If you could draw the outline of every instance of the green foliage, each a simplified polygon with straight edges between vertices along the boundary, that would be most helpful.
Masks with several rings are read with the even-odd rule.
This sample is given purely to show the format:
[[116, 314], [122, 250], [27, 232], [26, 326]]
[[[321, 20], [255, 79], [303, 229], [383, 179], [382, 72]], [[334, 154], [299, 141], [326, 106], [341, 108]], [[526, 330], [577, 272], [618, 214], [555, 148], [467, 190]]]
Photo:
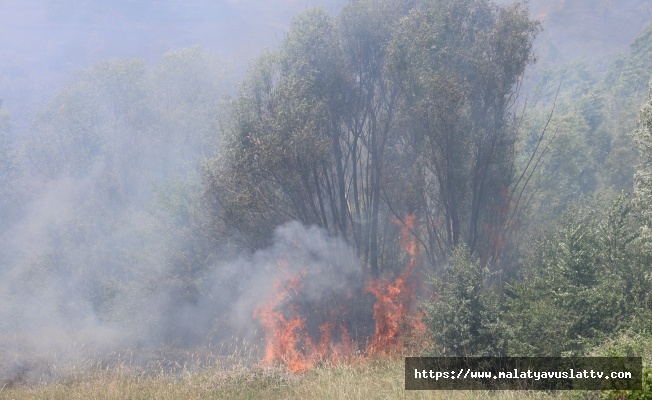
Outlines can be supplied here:
[[437, 252], [436, 243], [445, 243], [445, 248], [466, 242], [472, 252], [478, 251], [485, 259], [500, 252], [500, 238], [507, 223], [511, 199], [509, 193], [514, 181], [514, 149], [516, 138], [511, 107], [518, 93], [517, 88], [526, 66], [532, 61], [531, 44], [539, 29], [538, 24], [530, 20], [525, 6], [521, 4], [500, 7], [488, 1], [432, 1], [412, 10], [407, 18], [402, 20], [389, 47], [391, 73], [405, 91], [405, 117], [414, 136], [414, 146], [421, 149], [424, 194], [421, 207], [432, 223], [443, 227], [427, 240], [432, 246], [429, 252]]
[[529, 206], [537, 211], [528, 218], [538, 224], [551, 219], [563, 212], [568, 205], [595, 191], [598, 183], [597, 164], [593, 154], [594, 146], [588, 133], [590, 129], [587, 121], [580, 111], [576, 109], [572, 109], [566, 112], [558, 111], [548, 121], [549, 113], [542, 110], [537, 110], [530, 113], [530, 123], [531, 128], [525, 154], [532, 153], [537, 142], [537, 135], [543, 130], [546, 123], [546, 134], [540, 146], [543, 150], [537, 171], [533, 176], [531, 186], [537, 189], [528, 200]]
[[435, 346], [432, 353], [442, 356], [499, 356], [505, 354], [504, 331], [505, 327], [500, 317], [499, 296], [494, 287], [490, 283], [491, 274], [487, 268], [480, 265], [479, 261], [473, 257], [465, 246], [460, 246], [453, 253], [450, 263], [442, 276], [432, 277], [434, 300], [424, 305], [427, 325], [431, 333]]
[[596, 342], [605, 338], [632, 323], [636, 318], [649, 310], [652, 282], [649, 278], [649, 265], [639, 258], [641, 249], [636, 240], [638, 236], [636, 221], [631, 211], [631, 201], [625, 196], [619, 196], [604, 213], [580, 208], [565, 214], [558, 225], [553, 227], [536, 243], [532, 252], [524, 261], [524, 267], [517, 281], [508, 287], [508, 318], [513, 333], [509, 346], [511, 354], [529, 356], [558, 356], [566, 354], [582, 354]]
[[223, 94], [226, 67], [220, 58], [199, 47], [165, 53], [155, 69], [147, 69], [144, 60], [134, 59], [104, 61], [90, 69], [82, 71], [49, 102], [37, 114], [35, 123], [21, 143], [22, 153], [28, 160], [31, 174], [43, 178], [55, 178], [62, 175], [82, 176], [98, 166], [106, 171], [106, 186], [113, 185], [113, 195], [127, 195], [147, 185], [142, 174], [129, 172], [156, 168], [157, 174], [148, 173], [148, 179], [160, 182], [168, 176], [183, 174], [195, 169], [197, 157], [211, 155], [215, 141], [215, 111], [219, 97]]
[[[374, 12], [373, 4], [385, 4], [381, 1], [355, 3], [347, 6], [338, 20], [333, 20], [321, 8], [308, 11], [296, 18], [279, 52], [267, 54], [258, 60], [244, 83], [239, 97], [235, 102], [226, 145], [205, 169], [205, 199], [215, 218], [213, 231], [226, 233], [253, 249], [265, 245], [276, 225], [291, 219], [321, 226], [356, 243], [364, 263], [378, 265], [378, 222], [383, 152], [380, 141], [387, 137], [393, 119], [390, 108], [383, 97], [390, 83], [383, 74], [382, 35], [378, 31], [365, 28], [370, 21], [359, 24], [352, 23], [360, 12]], [[356, 30], [348, 36], [349, 29]]]
[[[631, 178], [636, 169], [638, 155], [630, 133], [635, 129], [636, 113], [640, 106], [645, 102], [652, 69], [652, 26], [650, 26], [636, 38], [630, 47], [630, 54], [616, 60], [610, 69], [603, 83], [605, 97], [604, 108], [606, 117], [600, 129], [610, 133], [611, 139], [610, 151], [605, 163], [603, 175], [609, 177], [609, 182], [618, 188], [632, 190]], [[621, 183], [626, 181], [627, 185]]]
[[550, 142], [549, 147], [539, 163], [541, 168], [533, 175], [531, 187], [538, 188], [532, 196], [532, 203], [528, 203], [532, 210], [528, 218], [536, 222], [549, 220], [551, 216], [558, 215], [569, 201], [598, 194], [607, 195], [632, 190], [632, 176], [635, 172], [638, 154], [630, 133], [635, 127], [636, 111], [644, 101], [652, 66], [652, 26], [635, 38], [630, 49], [630, 54], [622, 56], [614, 62], [604, 78], [597, 73], [595, 65], [587, 60], [579, 60], [545, 71], [531, 93], [533, 107], [527, 111], [526, 138], [521, 147], [524, 151], [519, 160], [520, 166], [528, 161], [527, 154], [537, 142], [537, 138], [547, 123], [550, 112], [554, 108], [553, 116], [548, 125], [544, 147]]
[[638, 127], [633, 133], [633, 137], [641, 155], [641, 162], [638, 166], [635, 176], [635, 198], [637, 207], [644, 224], [643, 228], [647, 237], [652, 221], [652, 213], [651, 209], [652, 203], [652, 92], [650, 92], [650, 98], [640, 111]]
[[229, 79], [229, 64], [219, 55], [197, 45], [192, 47], [168, 52], [163, 55], [158, 65], [149, 75], [151, 103], [156, 116], [156, 141], [160, 143], [175, 143], [176, 149], [171, 155], [176, 162], [167, 165], [170, 175], [184, 175], [189, 170], [195, 170], [197, 157], [206, 158], [212, 155], [218, 139], [218, 130], [216, 114], [220, 105], [219, 102], [227, 91]]
[[[613, 128], [607, 126], [610, 116], [608, 108], [609, 95], [598, 75], [593, 71], [589, 62], [583, 59], [557, 68], [546, 71], [532, 92], [534, 107], [526, 111], [523, 140], [519, 145], [520, 150], [518, 164], [521, 168], [529, 162], [532, 151], [539, 146], [540, 156], [535, 159], [538, 168], [532, 174], [530, 188], [524, 198], [531, 227], [545, 224], [563, 213], [570, 204], [598, 193], [610, 192], [628, 187], [631, 180], [626, 167], [628, 157], [622, 153], [617, 165], [606, 166], [624, 147], [616, 145]], [[543, 131], [543, 139], [539, 141]]]
[[[509, 353], [514, 355], [555, 356], [566, 354], [585, 354], [596, 344], [616, 335], [622, 329], [643, 329], [650, 314], [652, 286], [650, 240], [647, 231], [649, 225], [648, 162], [647, 157], [649, 136], [647, 120], [652, 120], [646, 104], [640, 114], [639, 127], [632, 136], [644, 157], [635, 177], [636, 189], [632, 197], [621, 195], [612, 200], [608, 207], [595, 202], [569, 208], [556, 222], [544, 229], [544, 235], [536, 235], [533, 248], [523, 259], [521, 272], [507, 288], [507, 319], [510, 325]], [[624, 175], [633, 158], [618, 152], [631, 152], [625, 143], [617, 143], [625, 134], [609, 127], [615, 112], [626, 120], [624, 109], [616, 107], [621, 86], [608, 81], [598, 91], [580, 91], [580, 102], [573, 106], [568, 101], [578, 95], [560, 98], [558, 106], [559, 114], [551, 119], [550, 126], [554, 128], [555, 136], [549, 147], [550, 151], [541, 168], [542, 175], [548, 171], [551, 187], [541, 186], [544, 207], [536, 206], [537, 213], [553, 206], [559, 214], [571, 200], [609, 186], [602, 176], [599, 185], [578, 185], [585, 169], [595, 176], [617, 173], [612, 161], [618, 157]], [[640, 52], [646, 37], [645, 33], [637, 41], [632, 59], [642, 60]], [[610, 198], [608, 191], [602, 191], [602, 198]], [[554, 212], [543, 217], [553, 220]]]
[[510, 203], [509, 189], [513, 182], [515, 132], [511, 109], [526, 65], [531, 61], [531, 42], [538, 31], [538, 25], [530, 20], [524, 5], [499, 6], [485, 0], [392, 2], [385, 0], [367, 0], [348, 3], [337, 18], [331, 18], [321, 9], [310, 10], [296, 18], [279, 51], [261, 57], [250, 72], [234, 105], [224, 148], [205, 166], [204, 199], [214, 218], [212, 231], [233, 238], [253, 249], [267, 244], [276, 225], [292, 219], [318, 225], [346, 239], [355, 249], [362, 264], [374, 275], [395, 267], [399, 229], [389, 221], [414, 213], [419, 223], [414, 231], [431, 263], [444, 262], [451, 247], [464, 243], [482, 254], [484, 261], [502, 250]]
[[647, 328], [632, 330], [627, 330], [620, 333], [613, 338], [602, 343], [590, 351], [590, 356], [595, 357], [642, 357], [643, 361], [643, 388], [639, 391], [606, 391], [600, 394], [600, 399], [605, 399], [614, 400], [623, 398], [641, 400], [652, 398], [652, 336], [649, 323], [649, 315], [647, 315]]
[[638, 36], [630, 46], [630, 52], [629, 56], [619, 58], [610, 69], [605, 79], [607, 85], [612, 87], [618, 99], [627, 102], [634, 100], [642, 100], [647, 94], [647, 86], [652, 76], [650, 70], [650, 65], [652, 65], [652, 24]]

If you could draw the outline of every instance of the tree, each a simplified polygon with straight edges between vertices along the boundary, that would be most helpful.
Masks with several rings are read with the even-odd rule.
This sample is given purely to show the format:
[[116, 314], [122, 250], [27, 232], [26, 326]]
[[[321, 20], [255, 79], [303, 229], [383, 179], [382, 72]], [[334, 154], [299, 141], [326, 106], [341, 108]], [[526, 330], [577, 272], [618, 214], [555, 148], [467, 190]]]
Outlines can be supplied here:
[[[227, 233], [250, 248], [257, 248], [266, 244], [276, 226], [287, 220], [294, 219], [326, 227], [336, 233], [342, 224], [343, 198], [337, 195], [340, 186], [329, 157], [331, 146], [339, 143], [337, 138], [329, 140], [334, 121], [329, 120], [329, 109], [323, 92], [332, 88], [334, 84], [328, 75], [334, 70], [321, 67], [319, 57], [328, 58], [328, 34], [330, 22], [324, 12], [316, 11], [295, 22], [294, 29], [285, 43], [284, 49], [291, 55], [269, 53], [258, 60], [243, 84], [239, 98], [234, 102], [231, 119], [227, 125], [228, 134], [221, 152], [207, 164], [204, 175], [205, 187], [205, 200], [215, 220], [213, 231]], [[335, 119], [340, 114], [336, 111], [330, 113]], [[322, 80], [317, 87], [314, 82]]]
[[633, 137], [641, 156], [641, 162], [638, 166], [634, 177], [635, 185], [635, 200], [638, 206], [638, 209], [643, 219], [643, 229], [648, 235], [652, 221], [652, 213], [651, 209], [652, 201], [652, 89], [648, 101], [642, 108], [639, 115], [638, 127], [633, 133]]
[[414, 230], [432, 262], [443, 260], [455, 245], [467, 242], [470, 249], [489, 256], [496, 247], [485, 237], [502, 228], [509, 203], [508, 192], [513, 176], [514, 131], [510, 111], [526, 64], [531, 61], [530, 46], [538, 26], [528, 19], [524, 6], [500, 7], [481, 0], [392, 2], [384, 0], [361, 0], [348, 3], [337, 18], [331, 19], [322, 9], [310, 10], [296, 19], [280, 50], [261, 57], [251, 71], [235, 101], [224, 148], [205, 168], [205, 201], [213, 217], [213, 232], [223, 232], [251, 249], [267, 244], [275, 226], [292, 219], [319, 225], [345, 238], [356, 250], [361, 261], [373, 276], [395, 267], [399, 229], [390, 219], [418, 213], [420, 222]]
[[159, 138], [164, 144], [172, 140], [177, 148], [175, 156], [178, 160], [176, 168], [169, 168], [171, 175], [179, 174], [184, 175], [189, 170], [195, 172], [197, 157], [206, 158], [211, 156], [219, 136], [214, 134], [216, 129], [216, 116], [221, 99], [227, 92], [229, 80], [229, 64], [219, 55], [199, 46], [166, 52], [157, 66], [151, 73], [151, 101], [159, 107], [157, 126]]
[[279, 53], [263, 56], [252, 71], [235, 103], [229, 138], [225, 151], [213, 160], [206, 170], [206, 199], [216, 218], [215, 229], [232, 230], [246, 245], [255, 248], [264, 244], [277, 224], [295, 218], [307, 224], [316, 224], [348, 239], [358, 251], [361, 259], [375, 276], [379, 271], [379, 223], [381, 212], [381, 193], [385, 146], [394, 126], [394, 107], [398, 93], [384, 73], [384, 51], [389, 35], [389, 27], [396, 21], [398, 10], [390, 1], [362, 1], [349, 4], [335, 22], [322, 9], [308, 11], [296, 19]]
[[533, 59], [531, 52], [532, 41], [538, 32], [538, 24], [529, 20], [526, 5], [498, 6], [486, 0], [467, 0], [463, 1], [427, 1], [401, 22], [391, 47], [393, 74], [405, 92], [405, 112], [413, 135], [412, 146], [420, 149], [422, 210], [421, 215], [428, 227], [428, 251], [432, 258], [445, 258], [447, 250], [463, 243], [467, 244], [471, 252], [478, 252], [485, 260], [501, 251], [503, 231], [512, 205], [510, 192], [515, 181], [514, 158], [516, 134], [513, 109], [525, 68]]
[[[8, 285], [21, 289], [16, 298], [28, 297], [52, 305], [60, 320], [83, 324], [84, 318], [116, 322], [141, 318], [137, 326], [143, 329], [197, 297], [200, 275], [205, 272], [210, 252], [207, 243], [197, 239], [201, 224], [196, 221], [192, 203], [200, 185], [199, 162], [203, 155], [212, 153], [219, 136], [215, 131], [218, 101], [224, 94], [226, 66], [219, 57], [198, 47], [166, 53], [158, 65], [151, 68], [138, 59], [104, 61], [89, 69], [78, 72], [36, 115], [34, 123], [17, 144], [24, 188], [24, 212], [19, 223], [7, 228], [4, 235], [14, 239], [1, 249], [0, 262], [16, 272]], [[143, 316], [138, 308], [162, 292], [170, 293], [168, 308], [157, 315]], [[67, 308], [69, 291], [73, 293], [77, 305], [86, 309], [75, 312]], [[60, 280], [68, 281], [66, 289], [58, 291], [48, 286]]]
[[619, 330], [637, 324], [636, 320], [646, 321], [649, 314], [651, 282], [649, 278], [649, 257], [640, 246], [637, 217], [632, 213], [631, 199], [622, 195], [606, 206], [596, 202], [587, 206], [570, 208], [558, 223], [550, 227], [533, 246], [533, 250], [526, 258], [518, 279], [507, 287], [508, 320], [513, 334], [509, 345], [511, 354], [523, 356], [560, 356], [564, 354], [581, 355], [597, 343], [614, 334]]
[[[634, 270], [638, 274], [639, 284], [646, 284], [648, 288], [652, 288], [652, 274], [650, 267], [652, 263], [652, 139], [652, 88], [648, 101], [642, 108], [639, 115], [638, 127], [633, 133], [633, 139], [637, 146], [641, 156], [641, 161], [634, 176], [634, 188], [633, 209], [638, 221], [638, 229], [639, 237], [635, 240], [634, 244], [638, 250], [636, 260], [636, 265], [647, 266], [641, 270]], [[647, 309], [652, 313], [652, 289], [649, 291], [644, 302]]]

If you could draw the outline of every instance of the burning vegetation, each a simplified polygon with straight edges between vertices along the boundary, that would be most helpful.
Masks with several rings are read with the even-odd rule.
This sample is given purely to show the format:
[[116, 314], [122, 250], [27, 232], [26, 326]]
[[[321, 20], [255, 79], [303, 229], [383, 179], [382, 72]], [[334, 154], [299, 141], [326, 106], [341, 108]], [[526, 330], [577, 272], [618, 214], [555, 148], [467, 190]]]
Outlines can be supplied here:
[[[264, 362], [268, 364], [282, 364], [295, 373], [302, 373], [321, 363], [336, 363], [353, 360], [373, 354], [389, 354], [401, 349], [407, 343], [404, 339], [425, 335], [426, 328], [416, 307], [417, 283], [415, 270], [418, 256], [418, 247], [413, 235], [415, 219], [412, 214], [403, 221], [394, 220], [401, 228], [402, 247], [409, 257], [409, 261], [401, 274], [393, 279], [366, 277], [354, 279], [338, 293], [332, 292], [322, 298], [312, 299], [306, 281], [317, 278], [326, 271], [304, 268], [295, 273], [289, 271], [287, 259], [278, 260], [280, 276], [275, 279], [273, 292], [264, 302], [256, 307], [254, 316], [262, 326], [265, 337], [265, 353]], [[309, 278], [308, 271], [314, 271]]]

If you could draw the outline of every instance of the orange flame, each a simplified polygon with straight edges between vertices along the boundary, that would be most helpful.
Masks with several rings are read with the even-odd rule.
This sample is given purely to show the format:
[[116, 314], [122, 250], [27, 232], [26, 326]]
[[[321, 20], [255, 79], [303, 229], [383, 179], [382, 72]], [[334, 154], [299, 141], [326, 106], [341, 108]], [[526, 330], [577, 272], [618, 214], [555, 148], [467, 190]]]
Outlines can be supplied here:
[[[359, 301], [363, 298], [335, 299], [335, 307], [330, 303], [321, 308], [329, 308], [324, 322], [316, 329], [310, 327], [316, 327], [320, 320], [316, 310], [304, 307], [300, 310], [297, 304], [304, 286], [306, 270], [293, 274], [286, 273], [285, 261], [279, 261], [283, 276], [274, 280], [274, 292], [267, 302], [255, 309], [254, 315], [261, 323], [265, 336], [265, 356], [263, 361], [268, 364], [282, 364], [295, 373], [302, 373], [323, 362], [336, 363], [355, 360], [360, 343], [352, 339], [347, 329], [344, 316], [349, 308], [349, 301]], [[414, 215], [408, 215], [404, 221], [394, 220], [401, 228], [400, 238], [403, 250], [408, 254], [409, 260], [403, 272], [395, 280], [369, 278], [363, 293], [371, 293], [375, 298], [373, 313], [375, 329], [373, 336], [366, 344], [368, 354], [388, 354], [401, 349], [403, 339], [425, 334], [426, 328], [419, 313], [414, 312], [416, 293], [416, 281], [414, 274], [418, 256], [418, 245], [414, 235], [415, 219]]]
[[[286, 364], [293, 372], [303, 372], [312, 366], [304, 360], [303, 356], [296, 347], [305, 329], [305, 321], [294, 310], [288, 318], [277, 308], [287, 300], [291, 293], [300, 290], [305, 272], [303, 271], [298, 274], [290, 277], [284, 282], [277, 278], [274, 282], [274, 294], [269, 302], [256, 308], [253, 315], [260, 320], [266, 335], [265, 362], [272, 364], [276, 361], [280, 361]], [[284, 263], [280, 262], [281, 268]]]
[[328, 321], [319, 326], [318, 340], [312, 340], [305, 318], [301, 316], [296, 306], [292, 304], [292, 297], [297, 295], [303, 288], [303, 282], [306, 274], [305, 270], [290, 276], [285, 270], [283, 260], [279, 264], [285, 276], [284, 280], [277, 278], [274, 282], [274, 293], [268, 301], [255, 309], [254, 315], [262, 324], [266, 341], [264, 362], [271, 365], [277, 363], [286, 365], [288, 369], [296, 373], [302, 373], [310, 369], [318, 363], [327, 361], [338, 362], [345, 360], [353, 353], [355, 347], [346, 328], [343, 324], [338, 324], [336, 331], [332, 322]]
[[413, 276], [418, 254], [418, 245], [415, 237], [412, 233], [415, 225], [415, 215], [408, 215], [403, 222], [395, 218], [394, 223], [401, 226], [400, 238], [403, 250], [409, 255], [409, 262], [404, 271], [392, 282], [381, 279], [371, 279], [366, 289], [376, 297], [376, 301], [374, 305], [375, 333], [368, 350], [372, 353], [389, 354], [400, 346], [402, 337], [410, 335], [416, 330], [421, 330], [425, 327], [419, 318], [410, 314], [416, 300], [416, 283]]

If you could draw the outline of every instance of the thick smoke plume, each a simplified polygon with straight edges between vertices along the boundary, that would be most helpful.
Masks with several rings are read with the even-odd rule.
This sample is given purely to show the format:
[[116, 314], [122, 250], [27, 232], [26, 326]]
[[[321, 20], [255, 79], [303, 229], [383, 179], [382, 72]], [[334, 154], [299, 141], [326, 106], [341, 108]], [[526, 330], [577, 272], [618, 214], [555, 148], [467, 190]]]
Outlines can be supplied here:
[[[3, 333], [0, 345], [0, 381], [29, 383], [59, 379], [74, 371], [102, 367], [101, 363], [127, 363], [144, 368], [157, 362], [156, 357], [171, 348], [183, 348], [190, 351], [211, 346], [215, 348], [235, 338], [261, 344], [264, 335], [260, 322], [255, 316], [257, 307], [267, 302], [275, 290], [274, 284], [292, 275], [302, 274], [302, 299], [294, 301], [306, 307], [330, 307], [337, 301], [351, 296], [352, 289], [359, 289], [362, 282], [361, 272], [350, 249], [341, 239], [330, 237], [321, 229], [292, 222], [277, 228], [272, 245], [253, 254], [217, 264], [214, 269], [197, 278], [201, 280], [201, 295], [194, 301], [180, 301], [176, 284], [167, 286], [161, 282], [170, 279], [170, 260], [160, 257], [138, 265], [139, 271], [115, 270], [105, 264], [80, 270], [70, 269], [70, 257], [79, 257], [93, 262], [93, 249], [80, 241], [75, 254], [56, 255], [56, 250], [69, 229], [75, 229], [76, 213], [97, 184], [100, 166], [81, 180], [67, 179], [51, 182], [37, 199], [29, 205], [26, 217], [6, 232], [3, 249], [3, 267], [0, 279], [0, 327]], [[118, 222], [133, 230], [146, 221], [125, 219]], [[110, 287], [120, 293], [110, 300], [100, 299]], [[50, 257], [59, 257], [59, 262], [46, 262]], [[357, 281], [358, 288], [351, 287]]]

